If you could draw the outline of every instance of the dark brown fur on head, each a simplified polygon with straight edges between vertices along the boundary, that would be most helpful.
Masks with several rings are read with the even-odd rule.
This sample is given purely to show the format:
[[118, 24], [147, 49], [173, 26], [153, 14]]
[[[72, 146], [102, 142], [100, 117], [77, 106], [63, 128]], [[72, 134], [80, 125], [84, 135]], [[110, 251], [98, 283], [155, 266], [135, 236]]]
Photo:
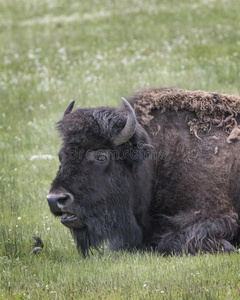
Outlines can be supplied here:
[[[151, 190], [151, 170], [142, 171], [141, 166], [150, 164], [147, 160], [148, 152], [152, 147], [148, 145], [149, 141], [148, 136], [142, 126], [137, 125], [134, 135], [125, 144], [118, 146], [114, 146], [114, 139], [124, 127], [127, 118], [125, 112], [121, 109], [98, 107], [100, 108], [78, 109], [66, 115], [58, 124], [58, 128], [62, 137], [63, 143], [59, 155], [61, 166], [51, 188], [52, 193], [61, 188], [75, 196], [71, 211], [80, 219], [83, 224], [81, 228], [72, 228], [71, 230], [81, 251], [86, 254], [91, 246], [97, 248], [104, 240], [108, 240], [110, 249], [115, 249], [140, 247], [143, 239], [147, 238], [147, 232], [150, 225], [148, 217], [149, 194]], [[91, 158], [92, 152], [94, 156], [98, 153], [106, 155], [108, 160], [106, 164], [100, 163]], [[148, 176], [148, 182], [145, 184], [145, 176]]]

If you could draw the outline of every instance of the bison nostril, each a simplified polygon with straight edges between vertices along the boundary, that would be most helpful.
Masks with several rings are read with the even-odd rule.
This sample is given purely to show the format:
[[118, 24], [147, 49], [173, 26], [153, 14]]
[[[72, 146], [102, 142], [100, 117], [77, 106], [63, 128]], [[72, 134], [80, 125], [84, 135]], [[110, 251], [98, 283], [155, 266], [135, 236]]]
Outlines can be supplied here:
[[56, 214], [61, 212], [61, 207], [70, 199], [70, 195], [66, 194], [50, 194], [46, 197], [50, 208], [52, 212]]
[[60, 206], [65, 204], [70, 197], [67, 195], [66, 195], [59, 197], [57, 200], [57, 202]]

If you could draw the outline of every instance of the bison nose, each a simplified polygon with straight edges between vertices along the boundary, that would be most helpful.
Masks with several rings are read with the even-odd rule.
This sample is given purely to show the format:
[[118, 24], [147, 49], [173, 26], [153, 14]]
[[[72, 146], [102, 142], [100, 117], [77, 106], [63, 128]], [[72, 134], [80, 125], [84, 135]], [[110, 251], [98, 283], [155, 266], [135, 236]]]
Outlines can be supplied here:
[[62, 213], [62, 208], [71, 198], [70, 194], [64, 193], [60, 193], [62, 194], [48, 194], [47, 197], [46, 196], [50, 208], [52, 212], [53, 213], [57, 215]]

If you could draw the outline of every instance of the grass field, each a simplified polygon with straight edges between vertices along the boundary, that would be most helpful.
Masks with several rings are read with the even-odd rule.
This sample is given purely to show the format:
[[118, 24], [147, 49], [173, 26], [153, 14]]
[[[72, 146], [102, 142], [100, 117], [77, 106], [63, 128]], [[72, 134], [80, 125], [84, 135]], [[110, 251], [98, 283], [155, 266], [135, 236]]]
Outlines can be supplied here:
[[[193, 257], [172, 257], [164, 258], [156, 254], [118, 252], [113, 254], [107, 251], [102, 255], [96, 253], [85, 260], [77, 253], [73, 240], [67, 229], [51, 216], [45, 198], [58, 167], [57, 153], [60, 143], [54, 127], [71, 99], [75, 99], [78, 107], [102, 105], [119, 105], [121, 96], [126, 97], [136, 90], [144, 87], [174, 86], [193, 90], [200, 89], [234, 94], [239, 92], [240, 86], [240, 4], [239, 0], [198, 0], [194, 1], [180, 0], [124, 0], [120, 1], [108, 0], [40, 0], [0, 0], [0, 189], [0, 298], [5, 299], [240, 299], [240, 259], [237, 253], [229, 255], [205, 255]], [[32, 253], [33, 235], [39, 235], [46, 245], [39, 256]], [[32, 155], [51, 154], [53, 159], [30, 159]]]

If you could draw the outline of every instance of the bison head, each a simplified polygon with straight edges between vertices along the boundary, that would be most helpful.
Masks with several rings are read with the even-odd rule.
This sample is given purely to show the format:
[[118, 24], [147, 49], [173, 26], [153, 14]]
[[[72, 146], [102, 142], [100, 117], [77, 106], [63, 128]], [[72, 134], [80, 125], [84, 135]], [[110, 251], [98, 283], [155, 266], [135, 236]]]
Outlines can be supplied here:
[[56, 217], [60, 217], [62, 224], [70, 228], [79, 249], [85, 256], [91, 247], [98, 249], [103, 242], [108, 242], [110, 250], [141, 248], [147, 238], [150, 225], [148, 213], [151, 196], [151, 162], [148, 157], [152, 147], [149, 144], [148, 136], [144, 129], [138, 123], [133, 109], [127, 101], [123, 99], [123, 108], [115, 108], [105, 107], [78, 109], [72, 112], [74, 102], [70, 103], [57, 127], [62, 138], [62, 144], [59, 154], [60, 166], [56, 177], [52, 183], [47, 199], [51, 211]]

